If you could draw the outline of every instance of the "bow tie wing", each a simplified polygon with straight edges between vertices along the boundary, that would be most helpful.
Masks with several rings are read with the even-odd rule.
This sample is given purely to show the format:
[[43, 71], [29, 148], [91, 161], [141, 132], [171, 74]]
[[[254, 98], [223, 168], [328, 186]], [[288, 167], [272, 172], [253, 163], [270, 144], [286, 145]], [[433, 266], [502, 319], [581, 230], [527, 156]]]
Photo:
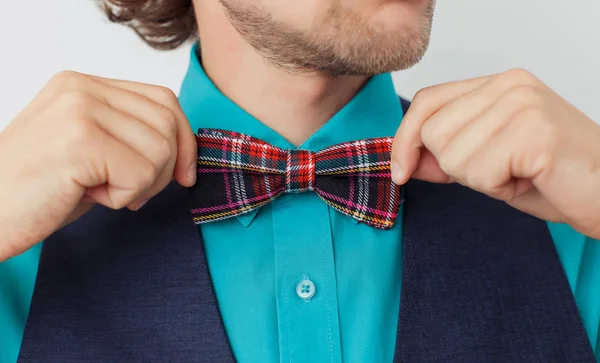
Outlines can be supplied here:
[[392, 227], [398, 214], [402, 198], [401, 187], [392, 183], [390, 167], [392, 138], [376, 138], [356, 141], [335, 145], [325, 149], [316, 154], [316, 166], [315, 191], [324, 201], [335, 209], [349, 216], [376, 228], [387, 229]]
[[198, 176], [196, 184], [190, 188], [190, 207], [195, 224], [219, 220], [242, 214], [265, 205], [285, 191], [285, 172], [287, 160], [287, 153], [283, 150], [250, 136], [235, 132], [211, 129], [200, 129], [196, 135], [198, 148], [197, 169]]

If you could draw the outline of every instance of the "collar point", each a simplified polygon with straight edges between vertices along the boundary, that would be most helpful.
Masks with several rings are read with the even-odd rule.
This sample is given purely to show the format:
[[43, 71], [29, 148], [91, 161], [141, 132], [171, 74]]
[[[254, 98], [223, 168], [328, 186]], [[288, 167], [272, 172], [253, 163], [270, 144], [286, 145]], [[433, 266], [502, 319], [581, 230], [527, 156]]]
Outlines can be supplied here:
[[261, 208], [257, 208], [245, 213], [238, 215], [235, 217], [239, 222], [242, 226], [246, 228], [250, 226]]

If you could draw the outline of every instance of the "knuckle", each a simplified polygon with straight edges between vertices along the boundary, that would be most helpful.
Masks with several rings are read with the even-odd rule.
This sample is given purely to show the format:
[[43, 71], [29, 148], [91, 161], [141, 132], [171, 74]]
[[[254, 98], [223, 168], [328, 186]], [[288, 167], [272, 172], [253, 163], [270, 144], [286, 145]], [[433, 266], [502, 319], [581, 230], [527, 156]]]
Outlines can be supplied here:
[[157, 148], [158, 156], [156, 163], [158, 163], [156, 167], [162, 169], [168, 162], [171, 158], [173, 153], [173, 148], [168, 138], [162, 138], [161, 142], [157, 144]]
[[94, 106], [94, 100], [83, 92], [77, 91], [69, 91], [69, 92], [62, 94], [58, 102], [57, 102], [65, 129], [63, 132], [70, 136], [70, 139], [81, 140], [88, 139], [95, 133], [96, 129], [93, 119], [89, 112], [89, 109]]
[[167, 87], [160, 86], [156, 86], [158, 100], [163, 104], [168, 107], [172, 107], [178, 103], [177, 97], [173, 91]]
[[79, 115], [88, 111], [95, 103], [94, 99], [90, 96], [84, 92], [79, 90], [71, 90], [61, 94], [58, 103], [64, 112], [70, 114], [74, 114]]
[[514, 198], [514, 188], [502, 181], [494, 170], [495, 168], [488, 165], [482, 165], [482, 162], [487, 163], [484, 158], [479, 157], [471, 161], [465, 165], [464, 185], [468, 186], [469, 188], [487, 195], [493, 198], [504, 201], [508, 201]]
[[456, 177], [457, 173], [456, 174], [456, 170], [458, 170], [458, 162], [455, 158], [448, 154], [443, 154], [438, 158], [438, 162], [441, 170], [446, 174], [450, 176]]
[[140, 168], [139, 174], [137, 176], [137, 187], [138, 191], [143, 191], [148, 189], [154, 184], [157, 179], [159, 175], [159, 168], [154, 164], [148, 161]]
[[433, 92], [434, 86], [428, 86], [418, 90], [413, 98], [412, 103], [413, 104], [417, 105], [426, 103], [429, 98], [430, 100], [430, 96]]
[[448, 145], [451, 143], [454, 136], [454, 129], [450, 123], [431, 121], [429, 121], [424, 123], [421, 129], [421, 139], [424, 145], [431, 150], [443, 153], [446, 151]]
[[432, 123], [426, 123], [428, 122], [424, 123], [421, 129], [421, 140], [423, 141], [424, 145], [429, 146], [434, 145], [441, 137], [442, 131], [441, 133], [441, 128], [437, 128], [432, 125]]
[[58, 88], [63, 89], [68, 88], [80, 84], [84, 81], [85, 77], [84, 75], [78, 72], [69, 70], [65, 70], [60, 72], [56, 74], [50, 79], [49, 84], [51, 84]]
[[468, 176], [467, 181], [467, 185], [473, 189], [481, 192], [491, 196], [497, 199], [502, 199], [506, 198], [505, 192], [506, 190], [498, 186], [497, 182], [491, 177], [480, 172], [473, 172]]
[[539, 81], [532, 73], [525, 69], [521, 68], [515, 68], [504, 72], [503, 77], [507, 79], [511, 82], [517, 84], [523, 84], [538, 85]]
[[520, 84], [511, 88], [506, 92], [504, 101], [509, 104], [518, 105], [541, 105], [543, 101], [543, 96], [538, 88], [531, 85], [524, 85]]
[[159, 116], [164, 124], [167, 135], [171, 137], [171, 136], [176, 135], [177, 129], [176, 116], [172, 109], [164, 105], [160, 105], [158, 110]]

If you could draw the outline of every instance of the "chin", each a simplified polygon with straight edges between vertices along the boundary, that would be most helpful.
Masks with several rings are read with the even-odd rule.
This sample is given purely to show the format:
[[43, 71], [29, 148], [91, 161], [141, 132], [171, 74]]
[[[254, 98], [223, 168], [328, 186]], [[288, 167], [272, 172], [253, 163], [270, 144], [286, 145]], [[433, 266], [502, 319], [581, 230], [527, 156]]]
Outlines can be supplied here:
[[[350, 46], [342, 57], [352, 63], [348, 69], [354, 71], [356, 75], [368, 75], [403, 70], [411, 67], [421, 60], [428, 47], [431, 28], [433, 1], [427, 2], [425, 7], [423, 1], [390, 1], [379, 6], [372, 16], [363, 17], [364, 25], [363, 36], [355, 36], [361, 32], [354, 32], [354, 39], [349, 41]], [[361, 57], [356, 57], [357, 53]]]

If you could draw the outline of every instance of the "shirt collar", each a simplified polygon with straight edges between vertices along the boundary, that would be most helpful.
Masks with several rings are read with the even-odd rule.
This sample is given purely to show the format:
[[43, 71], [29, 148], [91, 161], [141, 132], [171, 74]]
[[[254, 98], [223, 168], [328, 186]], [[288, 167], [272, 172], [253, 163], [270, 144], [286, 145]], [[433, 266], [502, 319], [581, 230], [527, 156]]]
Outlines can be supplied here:
[[[403, 116], [402, 108], [395, 91], [391, 75], [387, 73], [374, 76], [368, 81], [354, 98], [298, 148], [316, 152], [334, 144], [368, 138], [394, 136]], [[187, 116], [194, 133], [200, 128], [216, 128], [236, 131], [253, 136], [279, 147], [288, 149], [295, 147], [281, 136], [248, 113], [220, 92], [204, 71], [199, 60], [198, 42], [191, 48], [189, 66], [181, 87], [179, 99], [181, 106]], [[257, 209], [236, 217], [245, 227], [250, 224], [258, 212]]]

